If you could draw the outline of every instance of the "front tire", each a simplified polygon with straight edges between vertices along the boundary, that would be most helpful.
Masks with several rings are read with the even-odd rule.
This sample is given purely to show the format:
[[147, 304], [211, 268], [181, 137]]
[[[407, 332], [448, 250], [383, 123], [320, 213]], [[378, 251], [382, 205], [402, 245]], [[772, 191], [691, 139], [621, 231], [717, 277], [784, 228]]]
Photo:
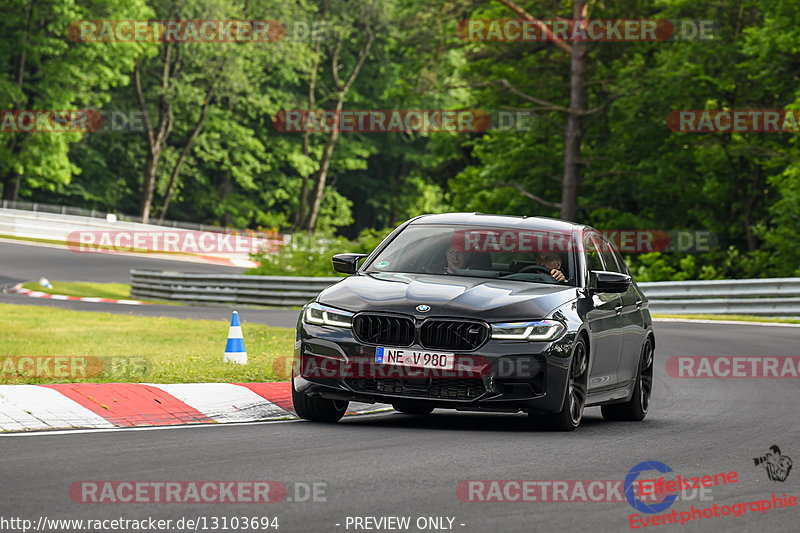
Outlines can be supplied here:
[[643, 346], [638, 368], [635, 385], [631, 400], [624, 403], [605, 405], [601, 406], [602, 415], [606, 420], [617, 421], [640, 421], [644, 419], [649, 408], [652, 391], [654, 350], [649, 336]]
[[538, 428], [555, 431], [573, 431], [580, 425], [586, 401], [588, 379], [588, 353], [584, 339], [579, 337], [574, 347], [569, 372], [565, 396], [561, 410], [557, 413], [542, 416], [530, 415], [532, 424]]
[[292, 398], [295, 411], [298, 417], [309, 421], [334, 423], [340, 420], [346, 412], [349, 401], [333, 400], [317, 397], [311, 397], [304, 393], [296, 390], [292, 380]]

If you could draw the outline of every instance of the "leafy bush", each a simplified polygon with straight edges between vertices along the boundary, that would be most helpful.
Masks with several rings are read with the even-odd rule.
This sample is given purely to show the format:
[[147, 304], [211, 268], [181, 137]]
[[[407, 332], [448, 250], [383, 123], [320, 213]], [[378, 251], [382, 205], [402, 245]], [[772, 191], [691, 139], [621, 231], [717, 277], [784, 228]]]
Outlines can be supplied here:
[[347, 252], [369, 254], [392, 230], [377, 230], [369, 228], [362, 231], [356, 240], [350, 241], [344, 237], [320, 234], [310, 236], [304, 233], [293, 234], [289, 243], [276, 253], [268, 254], [261, 253], [252, 255], [252, 259], [261, 263], [259, 267], [248, 270], [245, 274], [279, 276], [310, 276], [323, 277], [344, 275], [334, 271], [330, 260], [334, 254]]
[[[708, 253], [698, 254], [665, 253], [657, 252], [626, 256], [625, 260], [637, 281], [671, 281], [757, 278], [791, 276], [794, 265], [783, 265], [775, 261], [771, 253], [763, 250], [747, 253], [743, 253], [731, 245], [728, 249], [720, 248]], [[392, 230], [388, 229], [378, 230], [369, 228], [361, 231], [357, 239], [350, 241], [344, 237], [327, 234], [319, 234], [312, 236], [302, 233], [292, 235], [291, 241], [277, 253], [252, 255], [253, 259], [262, 263], [259, 267], [249, 270], [246, 274], [263, 275], [318, 276], [344, 276], [332, 269], [331, 258], [334, 254], [348, 252], [370, 254]]]
[[791, 276], [791, 266], [776, 264], [772, 253], [762, 250], [747, 253], [743, 253], [731, 245], [726, 249], [719, 249], [703, 254], [665, 254], [657, 252], [626, 257], [626, 262], [637, 281], [672, 281], [728, 279], [748, 279]]

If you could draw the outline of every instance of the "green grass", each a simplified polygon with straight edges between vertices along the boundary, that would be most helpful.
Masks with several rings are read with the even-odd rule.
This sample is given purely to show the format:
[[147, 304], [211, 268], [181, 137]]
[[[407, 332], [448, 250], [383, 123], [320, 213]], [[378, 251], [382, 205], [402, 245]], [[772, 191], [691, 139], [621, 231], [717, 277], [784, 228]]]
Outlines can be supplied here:
[[800, 323], [800, 319], [777, 317], [771, 317], [744, 315], [727, 315], [705, 314], [687, 314], [683, 315], [675, 314], [654, 314], [653, 318], [673, 318], [707, 320], [720, 320], [743, 321], [763, 322], [786, 323]]
[[[160, 317], [144, 317], [43, 307], [0, 304], [0, 384], [84, 382], [151, 382], [158, 383], [280, 381], [287, 380], [295, 333], [292, 329], [242, 323], [249, 363], [243, 366], [222, 362], [230, 321], [188, 320]], [[99, 377], [71, 377], [61, 378], [20, 375], [9, 368], [22, 356], [35, 357], [50, 356], [120, 358], [134, 366], [111, 371], [110, 359], [104, 359], [106, 371]]]
[[122, 283], [68, 282], [51, 281], [53, 288], [47, 288], [41, 285], [37, 282], [30, 282], [23, 284], [24, 288], [51, 294], [56, 294], [83, 297], [95, 297], [113, 299], [130, 299], [130, 285]]

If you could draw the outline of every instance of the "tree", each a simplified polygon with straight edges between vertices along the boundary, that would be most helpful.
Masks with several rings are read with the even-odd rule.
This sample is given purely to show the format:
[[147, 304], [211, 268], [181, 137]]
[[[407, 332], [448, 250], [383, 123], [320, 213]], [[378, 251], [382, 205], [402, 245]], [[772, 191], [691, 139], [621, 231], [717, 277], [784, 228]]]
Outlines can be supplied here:
[[[308, 44], [295, 42], [166, 42], [160, 44], [157, 59], [136, 65], [136, 95], [144, 116], [147, 157], [144, 165], [141, 198], [141, 212], [144, 222], [149, 218], [154, 198], [162, 196], [159, 219], [163, 220], [180, 186], [180, 175], [211, 116], [216, 116], [215, 127], [230, 132], [230, 139], [241, 139], [244, 153], [235, 158], [266, 151], [264, 144], [257, 142], [255, 132], [247, 129], [252, 125], [251, 112], [275, 113], [275, 104], [267, 95], [279, 95], [287, 88], [274, 85], [290, 78], [296, 68], [302, 68], [304, 59], [308, 54]], [[253, 2], [238, 7], [221, 0], [198, 0], [182, 4], [177, 12], [171, 2], [157, 4], [157, 10], [164, 19], [195, 19], [248, 20], [257, 18], [254, 14], [270, 13], [283, 20], [295, 20], [309, 11], [303, 2], [290, 6], [273, 0]], [[218, 169], [212, 172], [222, 180], [222, 195], [233, 193], [231, 177], [243, 178], [238, 182], [251, 185], [259, 180], [257, 176], [245, 176], [242, 171]], [[159, 180], [159, 165], [166, 153], [169, 160], [169, 175]], [[247, 164], [245, 168], [259, 173], [258, 164]], [[180, 140], [171, 141], [174, 128], [179, 130]], [[253, 74], [254, 65], [261, 69], [261, 74]], [[247, 131], [244, 135], [235, 133], [240, 127]], [[278, 75], [269, 78], [262, 73], [271, 72]], [[261, 119], [258, 127], [265, 127], [267, 122]]]
[[[342, 111], [346, 100], [367, 59], [370, 55], [375, 38], [375, 33], [383, 30], [386, 26], [385, 2], [374, 0], [365, 9], [362, 5], [342, 1], [324, 2], [321, 11], [328, 17], [330, 32], [333, 38], [331, 42], [316, 49], [316, 58], [310, 78], [308, 102], [309, 112], [317, 111], [310, 106], [321, 105], [328, 101], [334, 102], [333, 110], [337, 118]], [[340, 131], [338, 125], [332, 128], [324, 145], [313, 185], [309, 176], [304, 176], [299, 209], [296, 219], [296, 226], [312, 234], [316, 228], [320, 211], [326, 192], [326, 187], [335, 149], [339, 141]], [[330, 77], [325, 85], [332, 87], [321, 99], [315, 96], [320, 77], [319, 69], [324, 67], [327, 63], [320, 54], [324, 52], [330, 59]], [[309, 154], [309, 134], [304, 135], [304, 154]]]
[[[28, 0], [6, 1], [0, 26], [0, 57], [7, 58], [0, 70], [0, 100], [6, 110], [71, 110], [95, 108], [108, 101], [108, 92], [113, 86], [129, 84], [135, 59], [143, 53], [143, 47], [135, 43], [100, 44], [75, 42], [70, 39], [69, 27], [74, 21], [98, 19], [145, 19], [153, 15], [142, 0], [110, 0], [101, 4], [89, 1], [55, 0], [38, 1]], [[54, 190], [61, 184], [67, 184], [80, 170], [68, 157], [69, 146], [83, 138], [84, 132], [39, 132], [31, 133], [7, 131], [0, 133], [0, 183], [3, 199], [16, 200], [21, 194], [26, 195], [37, 189]]]
[[[567, 117], [564, 146], [564, 163], [561, 200], [560, 205], [542, 201], [538, 196], [528, 193], [516, 183], [515, 188], [528, 197], [545, 205], [560, 208], [560, 218], [567, 220], [577, 220], [578, 208], [578, 190], [581, 160], [581, 144], [583, 136], [582, 119], [586, 113], [585, 104], [586, 47], [584, 42], [579, 40], [568, 45], [562, 41], [554, 40], [554, 44], [570, 55], [570, 76], [569, 107], [564, 110]], [[552, 33], [549, 28], [516, 4], [511, 0], [498, 0], [527, 21], [538, 22], [544, 34], [552, 38]], [[587, 16], [588, 5], [585, 0], [573, 0], [573, 22], [579, 25]], [[560, 107], [510, 88], [520, 96], [535, 103], [556, 108]]]

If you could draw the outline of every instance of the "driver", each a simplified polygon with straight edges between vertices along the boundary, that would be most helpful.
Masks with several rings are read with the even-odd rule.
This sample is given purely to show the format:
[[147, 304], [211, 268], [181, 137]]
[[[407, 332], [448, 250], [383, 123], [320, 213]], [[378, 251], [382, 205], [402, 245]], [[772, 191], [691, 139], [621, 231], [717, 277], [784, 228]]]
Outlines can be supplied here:
[[445, 251], [446, 263], [445, 273], [452, 274], [458, 269], [465, 269], [470, 264], [471, 256], [471, 252], [459, 251], [451, 246]]
[[566, 282], [566, 278], [561, 270], [562, 264], [562, 260], [559, 254], [548, 252], [540, 252], [537, 256], [536, 264], [544, 267], [550, 269], [550, 274], [557, 282]]

